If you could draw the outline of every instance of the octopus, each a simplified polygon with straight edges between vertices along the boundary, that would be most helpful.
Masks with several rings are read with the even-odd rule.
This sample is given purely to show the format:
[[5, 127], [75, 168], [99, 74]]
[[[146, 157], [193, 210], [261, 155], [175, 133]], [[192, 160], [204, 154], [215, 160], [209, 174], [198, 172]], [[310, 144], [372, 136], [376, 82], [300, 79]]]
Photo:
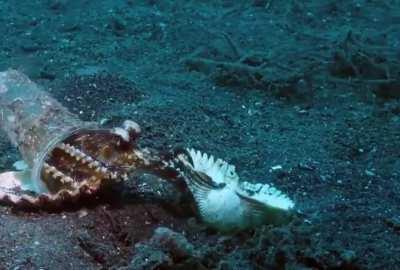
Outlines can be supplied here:
[[91, 129], [87, 128], [76, 130], [52, 146], [43, 157], [38, 160], [38, 164], [34, 164], [33, 169], [27, 168], [21, 171], [11, 171], [0, 174], [0, 201], [13, 205], [28, 208], [57, 208], [68, 203], [77, 202], [80, 198], [94, 196], [97, 192], [128, 180], [128, 175], [132, 172], [138, 170], [149, 171], [154, 173], [158, 171], [167, 170], [167, 163], [163, 163], [156, 157], [152, 157], [147, 149], [142, 150], [137, 147], [135, 141], [140, 132], [139, 126], [133, 121], [125, 120], [122, 127], [110, 129]]
[[96, 123], [82, 121], [23, 74], [14, 70], [0, 72], [0, 89], [1, 127], [11, 141], [19, 150], [24, 160], [19, 170], [0, 173], [0, 203], [21, 207], [47, 208], [63, 206], [70, 203], [78, 203], [80, 198], [95, 196], [98, 192], [128, 181], [134, 181], [132, 174], [145, 173], [154, 174], [165, 180], [186, 187], [180, 192], [188, 192], [196, 208], [199, 219], [211, 227], [224, 232], [237, 231], [265, 224], [284, 224], [291, 220], [295, 204], [287, 195], [269, 184], [253, 183], [240, 180], [234, 166], [223, 160], [190, 148], [182, 149], [171, 155], [165, 155], [153, 149], [138, 147], [138, 141], [141, 131], [140, 125], [131, 120], [126, 120], [119, 126], [111, 128], [103, 128]]

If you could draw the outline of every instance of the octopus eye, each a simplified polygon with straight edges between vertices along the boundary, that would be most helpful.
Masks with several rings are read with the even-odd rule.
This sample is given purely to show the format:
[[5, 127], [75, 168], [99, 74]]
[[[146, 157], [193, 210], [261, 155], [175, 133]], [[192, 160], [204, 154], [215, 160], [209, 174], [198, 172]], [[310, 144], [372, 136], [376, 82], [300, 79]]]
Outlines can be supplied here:
[[123, 140], [127, 142], [131, 141], [130, 140], [130, 136], [128, 131], [122, 128], [118, 127], [117, 128], [113, 128], [110, 132], [118, 136]]

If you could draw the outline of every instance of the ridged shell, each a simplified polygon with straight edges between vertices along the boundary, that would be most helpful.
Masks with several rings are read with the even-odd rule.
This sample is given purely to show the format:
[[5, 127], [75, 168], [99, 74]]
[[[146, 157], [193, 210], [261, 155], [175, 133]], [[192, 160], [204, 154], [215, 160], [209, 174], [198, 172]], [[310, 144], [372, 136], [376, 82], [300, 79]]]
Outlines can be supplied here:
[[193, 163], [194, 170], [201, 172], [209, 176], [214, 182], [218, 184], [222, 183], [237, 184], [239, 180], [239, 176], [237, 174], [235, 170], [235, 166], [229, 164], [221, 159], [215, 159], [213, 155], [208, 155], [197, 150], [191, 149], [186, 149], [192, 159]]
[[269, 184], [261, 184], [259, 183], [255, 184], [244, 181], [244, 182], [240, 183], [238, 191], [241, 195], [246, 196], [253, 199], [272, 207], [279, 208], [279, 209], [288, 210], [293, 208], [295, 204], [288, 196]]
[[212, 155], [208, 155], [197, 150], [191, 149], [187, 149], [187, 150], [193, 161], [193, 166], [195, 170], [207, 174], [215, 183], [225, 183], [234, 187], [236, 192], [240, 193], [240, 195], [248, 197], [270, 206], [282, 209], [290, 209], [294, 207], [294, 202], [286, 195], [271, 185], [267, 184], [255, 183], [256, 184], [244, 181], [239, 183], [239, 177], [235, 170], [235, 166], [227, 163], [227, 162], [220, 159], [215, 160], [215, 159]]

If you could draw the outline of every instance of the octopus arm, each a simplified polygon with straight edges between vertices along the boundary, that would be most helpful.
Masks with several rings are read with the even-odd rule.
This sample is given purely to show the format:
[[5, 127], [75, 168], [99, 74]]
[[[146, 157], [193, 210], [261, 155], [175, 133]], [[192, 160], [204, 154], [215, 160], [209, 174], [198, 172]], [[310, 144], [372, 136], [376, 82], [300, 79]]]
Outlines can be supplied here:
[[[60, 205], [67, 202], [72, 202], [77, 200], [82, 190], [69, 191], [63, 190], [55, 194], [44, 193], [40, 191], [36, 190], [34, 181], [31, 180], [31, 175], [29, 170], [25, 171], [9, 171], [0, 173], [0, 202], [23, 208], [53, 208], [55, 209]], [[86, 188], [84, 185], [82, 189]]]

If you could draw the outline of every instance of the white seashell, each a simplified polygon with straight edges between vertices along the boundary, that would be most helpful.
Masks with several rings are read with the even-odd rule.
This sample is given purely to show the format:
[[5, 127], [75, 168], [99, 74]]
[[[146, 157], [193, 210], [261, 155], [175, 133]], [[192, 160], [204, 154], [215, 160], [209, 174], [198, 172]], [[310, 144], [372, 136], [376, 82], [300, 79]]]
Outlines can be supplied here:
[[[210, 179], [201, 179], [201, 175], [189, 174], [185, 179], [188, 185], [189, 189], [193, 194], [199, 210], [200, 215], [204, 222], [217, 229], [223, 231], [238, 230], [256, 226], [266, 223], [280, 224], [288, 220], [288, 211], [294, 207], [294, 203], [290, 198], [274, 187], [267, 184], [256, 183], [254, 184], [246, 181], [240, 182], [234, 166], [229, 164], [221, 159], [216, 159], [212, 156], [193, 149], [187, 149], [187, 153], [190, 155], [193, 164], [186, 165], [193, 170], [207, 175]], [[226, 184], [222, 186], [218, 184]]]

